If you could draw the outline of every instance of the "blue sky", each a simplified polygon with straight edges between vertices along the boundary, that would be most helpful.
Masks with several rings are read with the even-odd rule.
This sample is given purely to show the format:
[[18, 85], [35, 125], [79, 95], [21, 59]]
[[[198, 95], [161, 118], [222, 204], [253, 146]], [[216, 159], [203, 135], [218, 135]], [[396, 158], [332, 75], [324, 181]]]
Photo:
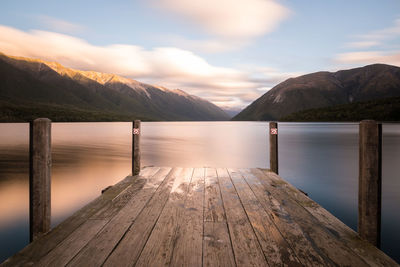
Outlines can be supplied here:
[[145, 82], [172, 88], [178, 88], [207, 99], [227, 109], [241, 109], [278, 83], [288, 78], [311, 72], [323, 70], [333, 71], [376, 63], [385, 63], [400, 66], [400, 0], [374, 1], [369, 0], [349, 1], [294, 0], [290, 1], [266, 0], [159, 0], [137, 1], [133, 0], [95, 1], [56, 1], [46, 0], [28, 1], [2, 0], [0, 12], [0, 51], [11, 55], [31, 57], [54, 61], [73, 68], [115, 73]]

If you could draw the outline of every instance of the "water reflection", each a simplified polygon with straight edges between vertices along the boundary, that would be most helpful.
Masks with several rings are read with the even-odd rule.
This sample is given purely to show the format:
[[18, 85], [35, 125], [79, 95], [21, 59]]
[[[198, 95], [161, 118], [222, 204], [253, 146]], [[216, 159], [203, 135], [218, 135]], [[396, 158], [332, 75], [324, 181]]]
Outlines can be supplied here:
[[53, 158], [52, 177], [52, 225], [56, 225], [66, 217], [82, 206], [82, 203], [87, 203], [99, 195], [102, 189], [117, 182], [130, 173], [130, 127], [129, 123], [54, 123], [52, 130], [52, 154]]
[[358, 125], [354, 124], [338, 124], [334, 125], [324, 124], [285, 124], [283, 122], [280, 126], [280, 175], [297, 187], [308, 193], [311, 198], [315, 200], [325, 208], [332, 212], [335, 211], [335, 215], [352, 228], [356, 229], [357, 224], [358, 170]]
[[245, 122], [241, 123], [239, 128], [237, 123], [233, 122], [170, 122], [166, 123], [160, 122], [155, 123], [147, 123], [143, 124], [142, 147], [143, 155], [142, 159], [145, 165], [192, 167], [201, 167], [205, 166], [216, 167], [267, 167], [267, 140], [265, 134], [265, 123], [257, 123]]
[[[281, 176], [297, 187], [305, 191], [315, 200], [352, 228], [356, 230], [357, 216], [358, 161], [358, 124], [288, 123], [279, 123], [279, 167]], [[131, 171], [131, 123], [53, 123], [52, 128], [52, 225], [54, 226], [100, 194], [102, 189], [121, 180]], [[240, 168], [269, 166], [267, 137], [268, 123], [264, 122], [149, 122], [142, 124], [142, 165], [193, 167], [229, 167]], [[29, 196], [28, 173], [28, 124], [0, 124], [0, 215], [0, 258], [0, 262], [26, 245], [28, 241], [28, 206]], [[383, 174], [382, 249], [399, 261], [400, 253], [396, 244], [400, 242], [400, 234], [397, 230], [400, 220], [400, 215], [397, 211], [397, 207], [400, 202], [400, 178], [398, 180], [400, 151], [400, 124], [384, 124], [383, 129]]]
[[[99, 195], [102, 189], [119, 181], [130, 173], [130, 125], [126, 123], [101, 123], [97, 124], [83, 123], [52, 123], [52, 155], [53, 159], [52, 174], [52, 226], [54, 226]], [[23, 238], [15, 238], [9, 239], [9, 235], [20, 236], [20, 233], [28, 233], [29, 213], [29, 193], [28, 138], [29, 124], [0, 124], [0, 213], [4, 215], [0, 217], [0, 262], [26, 245], [29, 238], [29, 233]]]

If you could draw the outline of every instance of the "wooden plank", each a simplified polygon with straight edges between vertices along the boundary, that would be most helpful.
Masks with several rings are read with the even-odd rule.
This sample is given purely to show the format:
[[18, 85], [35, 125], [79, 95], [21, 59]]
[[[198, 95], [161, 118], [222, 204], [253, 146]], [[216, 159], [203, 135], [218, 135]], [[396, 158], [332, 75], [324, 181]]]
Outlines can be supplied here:
[[37, 263], [37, 266], [64, 266], [85, 246], [104, 226], [109, 220], [107, 219], [103, 219], [101, 220], [89, 220], [82, 225], [77, 229], [70, 235], [60, 243], [57, 247], [52, 250]]
[[[54, 248], [76, 229], [85, 222], [92, 216], [100, 210], [110, 201], [114, 198], [130, 185], [138, 177], [128, 176], [127, 177], [106, 191], [100, 196], [76, 212], [48, 233], [34, 241], [16, 254], [5, 261], [2, 266], [31, 265], [40, 260], [45, 255]], [[147, 168], [143, 170], [149, 171], [153, 168]]]
[[139, 266], [169, 266], [171, 263], [173, 250], [175, 249], [182, 217], [184, 213], [184, 206], [193, 172], [193, 168], [186, 168], [177, 176], [173, 186], [168, 200], [140, 256], [136, 264]]
[[267, 259], [269, 266], [303, 266], [290, 246], [270, 219], [269, 214], [265, 211], [241, 174], [237, 170], [229, 169], [228, 170], [231, 180], [236, 190], [247, 215], [249, 219], [263, 251], [266, 259]]
[[203, 254], [203, 266], [236, 266], [235, 260], [227, 226], [226, 222], [213, 222], [205, 221], [204, 224]]
[[116, 196], [114, 197], [108, 202], [92, 216], [91, 215], [90, 219], [104, 219], [114, 217], [116, 213], [118, 213], [121, 208], [125, 206], [136, 193], [141, 191], [144, 186], [148, 183], [148, 178], [153, 176], [160, 168], [147, 168], [142, 171], [140, 175], [136, 177], [134, 181], [123, 190]]
[[217, 173], [224, 207], [226, 214], [229, 231], [235, 258], [236, 266], [266, 266], [267, 263], [262, 250], [255, 234], [238, 196], [236, 191], [231, 181], [228, 173], [226, 169], [217, 169]]
[[[272, 172], [245, 169], [233, 170], [217, 169], [220, 176], [219, 181], [215, 169], [205, 168], [205, 182], [202, 168], [195, 169], [190, 183], [189, 170], [182, 174], [182, 169], [175, 169], [163, 180], [155, 176], [166, 176], [166, 168], [145, 168], [139, 176], [126, 178], [51, 231], [29, 245], [0, 266], [63, 266], [67, 263], [71, 266], [133, 266], [166, 266], [234, 266], [238, 265], [242, 266], [260, 263], [267, 265], [283, 265], [296, 266], [298, 262], [287, 260], [295, 255], [289, 253], [292, 248], [303, 266], [400, 266], [391, 259], [366, 241], [360, 239], [357, 234], [320, 206]], [[249, 250], [263, 256], [261, 261], [252, 254], [247, 254]]]
[[318, 221], [328, 229], [336, 234], [340, 240], [346, 244], [351, 249], [360, 256], [371, 266], [398, 266], [398, 264], [383, 252], [364, 240], [360, 239], [358, 234], [329, 212], [307, 196], [300, 192], [292, 185], [283, 180], [278, 176], [266, 170], [262, 170], [275, 182], [275, 188], [285, 191], [288, 195], [290, 197], [296, 201], [315, 217]]
[[326, 264], [345, 266], [347, 265], [352, 266], [365, 266], [367, 263], [360, 257], [345, 245], [338, 237], [335, 233], [326, 228], [311, 214], [294, 200], [290, 198], [286, 192], [277, 189], [275, 183], [266, 175], [258, 169], [252, 169], [252, 173], [255, 174], [264, 187], [264, 188], [268, 190], [276, 200], [284, 206], [293, 221], [294, 221], [299, 225], [309, 241], [313, 244], [313, 246], [325, 260]]
[[226, 222], [226, 217], [224, 209], [222, 203], [221, 195], [219, 187], [218, 182], [217, 174], [215, 169], [206, 168], [205, 187], [206, 185], [205, 195], [204, 221], [215, 222]]
[[30, 201], [29, 203], [30, 225], [30, 240], [31, 242], [50, 230], [51, 220], [51, 167], [52, 163], [51, 152], [51, 121], [46, 118], [39, 118], [30, 123], [30, 128], [29, 157], [30, 161], [29, 182]]
[[382, 124], [372, 120], [362, 120], [359, 126], [359, 182], [358, 205], [358, 232], [361, 238], [365, 239], [378, 248], [380, 247], [381, 227], [381, 198], [382, 176]]
[[149, 175], [146, 183], [143, 188], [132, 197], [129, 201], [111, 220], [68, 264], [70, 266], [101, 266], [111, 252], [116, 246], [136, 218], [151, 198], [171, 170], [171, 168], [161, 168], [158, 172], [153, 175]]
[[180, 218], [176, 233], [175, 247], [172, 254], [171, 266], [202, 266], [202, 251], [203, 229], [203, 213], [204, 191], [204, 176], [205, 168], [195, 168], [193, 174], [184, 205], [184, 209], [183, 216]]
[[232, 246], [227, 225], [225, 211], [223, 205], [221, 194], [218, 182], [217, 174], [215, 169], [207, 168], [205, 170], [205, 185], [204, 208], [204, 228], [203, 251], [203, 266], [236, 266], [234, 258]]
[[260, 204], [269, 216], [271, 220], [294, 251], [298, 258], [304, 266], [326, 266], [325, 261], [318, 251], [308, 239], [308, 236], [304, 234], [301, 228], [291, 217], [284, 206], [280, 204], [262, 184], [255, 175], [254, 175], [246, 169], [239, 169], [248, 184], [256, 196]]
[[[34, 243], [30, 244], [13, 256], [6, 260], [3, 264], [4, 266], [27, 265], [32, 265], [54, 248], [76, 229], [102, 208], [109, 202], [129, 186], [137, 177], [128, 176], [106, 191], [96, 199], [86, 205], [53, 229], [47, 234], [37, 239]], [[143, 169], [147, 171], [155, 168], [155, 167]]]
[[[103, 212], [106, 214], [110, 214], [110, 216], [97, 216], [96, 214], [91, 217], [77, 229], [74, 231], [65, 239], [38, 262], [39, 266], [63, 266], [67, 264], [91, 239], [95, 237], [98, 233], [112, 218], [111, 214], [115, 214], [117, 209], [118, 211], [133, 195], [141, 190], [146, 182], [145, 177], [140, 176], [130, 185], [109, 201], [112, 205], [106, 205], [109, 210], [113, 210], [115, 212]], [[156, 171], [156, 169], [149, 169], [146, 173], [152, 173], [152, 171]]]
[[103, 265], [106, 266], [133, 266], [137, 261], [147, 241], [165, 206], [175, 182], [176, 177], [179, 177], [182, 170], [182, 168], [173, 168], [166, 178], [154, 194], [150, 201], [146, 205], [142, 211], [138, 216], [115, 248], [107, 259]]

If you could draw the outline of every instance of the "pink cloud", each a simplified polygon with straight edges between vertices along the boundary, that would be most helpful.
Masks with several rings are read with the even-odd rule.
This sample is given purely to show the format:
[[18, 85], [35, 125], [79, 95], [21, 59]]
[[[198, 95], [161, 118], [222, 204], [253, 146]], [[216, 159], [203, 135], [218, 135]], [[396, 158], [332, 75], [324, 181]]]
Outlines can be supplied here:
[[[209, 99], [222, 106], [241, 108], [247, 105], [263, 93], [258, 88], [272, 86], [290, 75], [272, 69], [255, 67], [247, 68], [229, 68], [212, 65], [200, 56], [190, 51], [172, 47], [159, 47], [148, 50], [140, 46], [123, 44], [115, 44], [104, 46], [97, 46], [89, 43], [85, 40], [64, 34], [36, 30], [27, 32], [0, 25], [0, 51], [9, 55], [29, 57], [58, 62], [68, 67], [83, 70], [90, 70], [108, 73], [113, 73], [135, 79], [140, 81], [163, 86], [173, 89], [178, 88], [195, 95]], [[214, 97], [225, 96], [217, 102]], [[257, 80], [252, 76], [257, 73]], [[227, 98], [232, 99], [227, 102]]]
[[206, 32], [213, 35], [232, 39], [239, 38], [251, 38], [263, 35], [272, 31], [284, 20], [289, 16], [289, 10], [285, 7], [274, 0], [237, 0], [233, 1], [229, 0], [193, 0], [189, 1], [185, 0], [159, 0], [153, 2], [156, 6], [173, 13], [179, 16], [187, 22], [192, 23], [198, 26]]

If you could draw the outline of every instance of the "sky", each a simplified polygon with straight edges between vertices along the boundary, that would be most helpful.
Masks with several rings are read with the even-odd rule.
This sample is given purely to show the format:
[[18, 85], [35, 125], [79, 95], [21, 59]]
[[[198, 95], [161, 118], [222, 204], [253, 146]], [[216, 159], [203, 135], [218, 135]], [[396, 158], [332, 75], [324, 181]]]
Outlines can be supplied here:
[[25, 0], [2, 0], [0, 6], [0, 51], [8, 55], [29, 57], [58, 62], [65, 66], [77, 69], [113, 73], [144, 82], [174, 89], [178, 88], [195, 95], [202, 97], [227, 110], [240, 110], [284, 80], [304, 74], [319, 71], [334, 71], [364, 66], [375, 63], [382, 63], [400, 66], [400, 0], [337, 0], [333, 1], [313, 0], [162, 0], [89, 0], [85, 1]]

